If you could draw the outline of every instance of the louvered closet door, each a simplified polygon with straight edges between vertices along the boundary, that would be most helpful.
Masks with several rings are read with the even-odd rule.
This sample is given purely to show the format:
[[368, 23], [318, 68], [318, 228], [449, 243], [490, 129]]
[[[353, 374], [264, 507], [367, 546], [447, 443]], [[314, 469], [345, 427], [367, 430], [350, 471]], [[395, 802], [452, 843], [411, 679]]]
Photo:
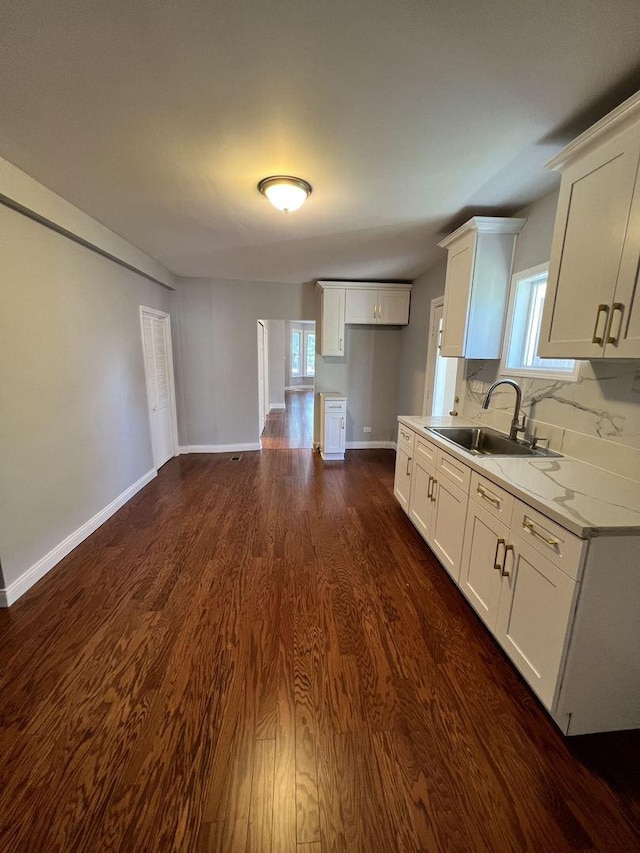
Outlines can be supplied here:
[[174, 450], [170, 388], [171, 377], [169, 359], [169, 318], [152, 314], [142, 310], [142, 318], [143, 340], [148, 401], [154, 462], [154, 466], [158, 468], [174, 455]]

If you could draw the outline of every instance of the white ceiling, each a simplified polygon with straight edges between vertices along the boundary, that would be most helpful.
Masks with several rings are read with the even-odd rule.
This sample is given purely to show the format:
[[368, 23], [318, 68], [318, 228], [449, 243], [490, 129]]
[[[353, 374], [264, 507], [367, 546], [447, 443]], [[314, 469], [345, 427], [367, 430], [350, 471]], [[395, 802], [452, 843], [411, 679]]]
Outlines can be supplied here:
[[[441, 256], [435, 238], [458, 217], [499, 206], [512, 210], [551, 189], [555, 179], [541, 165], [586, 122], [584, 112], [613, 90], [615, 101], [597, 103], [601, 114], [634, 90], [632, 74], [640, 64], [640, 2], [634, 0], [356, 0], [72, 0], [3, 0], [0, 12], [0, 154], [181, 275], [253, 280], [300, 281], [321, 278], [413, 278]], [[302, 210], [287, 216], [273, 209], [255, 188], [259, 178], [276, 173], [296, 174], [312, 182], [314, 193]]]

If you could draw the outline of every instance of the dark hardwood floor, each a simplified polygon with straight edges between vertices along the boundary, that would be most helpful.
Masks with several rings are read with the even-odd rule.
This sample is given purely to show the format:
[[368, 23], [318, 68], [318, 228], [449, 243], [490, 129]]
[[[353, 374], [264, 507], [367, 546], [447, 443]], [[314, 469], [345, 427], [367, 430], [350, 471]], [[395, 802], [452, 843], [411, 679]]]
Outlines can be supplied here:
[[265, 427], [261, 437], [261, 443], [264, 450], [312, 448], [313, 444], [314, 418], [314, 390], [297, 390], [295, 391], [285, 391], [285, 410], [272, 410], [266, 417]]
[[564, 740], [392, 499], [393, 452], [351, 451], [345, 463], [324, 464], [308, 450], [265, 451], [231, 462], [229, 456], [191, 455], [172, 460], [149, 485], [10, 610], [0, 612], [1, 707], [0, 842], [1, 853], [203, 851], [350, 852], [471, 851], [601, 851], [625, 853], [640, 850], [640, 740], [638, 732]]

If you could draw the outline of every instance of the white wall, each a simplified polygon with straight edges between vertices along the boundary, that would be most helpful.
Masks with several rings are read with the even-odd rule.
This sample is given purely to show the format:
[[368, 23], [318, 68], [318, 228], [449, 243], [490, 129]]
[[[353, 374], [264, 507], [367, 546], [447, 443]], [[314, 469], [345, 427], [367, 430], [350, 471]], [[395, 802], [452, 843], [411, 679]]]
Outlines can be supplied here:
[[153, 468], [138, 305], [169, 309], [169, 291], [7, 208], [0, 205], [0, 464], [0, 556], [4, 587], [9, 586], [61, 542]]
[[284, 408], [285, 400], [285, 320], [266, 320], [268, 331], [268, 348], [269, 408]]

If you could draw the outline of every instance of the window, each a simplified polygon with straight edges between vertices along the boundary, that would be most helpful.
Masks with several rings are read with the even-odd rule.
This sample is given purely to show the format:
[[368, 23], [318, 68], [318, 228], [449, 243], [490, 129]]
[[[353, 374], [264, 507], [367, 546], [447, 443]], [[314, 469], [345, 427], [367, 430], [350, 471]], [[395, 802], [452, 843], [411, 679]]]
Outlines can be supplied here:
[[301, 329], [302, 328], [293, 328], [291, 335], [291, 377], [314, 377], [315, 373], [315, 332]]
[[540, 358], [537, 354], [548, 273], [548, 263], [517, 273], [512, 278], [510, 299], [501, 372], [506, 375], [525, 376], [561, 379], [565, 381], [577, 381], [581, 363], [571, 359], [550, 359]]

